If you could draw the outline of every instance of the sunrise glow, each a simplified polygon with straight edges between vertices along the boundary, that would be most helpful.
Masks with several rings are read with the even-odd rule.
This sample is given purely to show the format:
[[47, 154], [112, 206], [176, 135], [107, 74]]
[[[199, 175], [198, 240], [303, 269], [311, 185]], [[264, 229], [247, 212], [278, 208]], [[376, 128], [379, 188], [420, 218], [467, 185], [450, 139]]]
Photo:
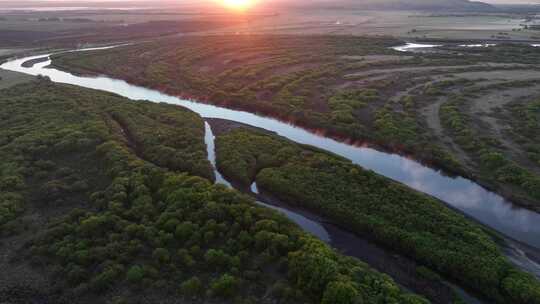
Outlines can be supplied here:
[[228, 8], [238, 11], [245, 11], [252, 7], [254, 4], [254, 0], [222, 0], [222, 3]]

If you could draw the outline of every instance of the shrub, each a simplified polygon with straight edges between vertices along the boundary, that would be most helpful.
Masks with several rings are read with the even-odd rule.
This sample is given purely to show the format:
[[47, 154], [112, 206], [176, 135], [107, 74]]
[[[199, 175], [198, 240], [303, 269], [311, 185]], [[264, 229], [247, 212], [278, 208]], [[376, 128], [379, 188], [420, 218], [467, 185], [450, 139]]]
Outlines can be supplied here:
[[152, 257], [153, 255], [154, 260], [159, 263], [168, 263], [170, 259], [170, 255], [167, 249], [163, 248], [156, 248], [153, 252]]
[[331, 282], [326, 288], [324, 292], [323, 297], [321, 304], [359, 304], [363, 303], [362, 299], [361, 299], [357, 290], [351, 282]]
[[180, 287], [181, 293], [187, 296], [197, 296], [201, 294], [203, 290], [203, 286], [202, 283], [199, 278], [195, 276], [183, 282]]
[[212, 295], [225, 298], [231, 298], [236, 295], [237, 289], [239, 285], [238, 279], [233, 276], [228, 274], [225, 274], [220, 277], [212, 281], [210, 291]]
[[128, 271], [126, 276], [127, 276], [128, 281], [132, 282], [133, 283], [137, 283], [141, 281], [144, 277], [144, 273], [143, 269], [139, 266], [135, 265], [136, 266], [132, 266]]

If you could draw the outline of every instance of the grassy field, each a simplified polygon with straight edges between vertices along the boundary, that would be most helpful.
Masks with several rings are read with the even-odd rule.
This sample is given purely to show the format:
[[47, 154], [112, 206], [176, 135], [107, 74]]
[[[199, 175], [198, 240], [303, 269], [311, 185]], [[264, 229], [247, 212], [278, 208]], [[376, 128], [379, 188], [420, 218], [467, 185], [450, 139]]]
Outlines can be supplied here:
[[2, 70], [0, 70], [0, 90], [3, 89], [8, 88], [14, 85], [30, 81], [34, 78], [25, 74], [13, 72]]
[[[534, 155], [537, 148], [519, 144], [499, 145], [495, 141], [510, 143], [518, 138], [506, 132], [488, 132], [485, 123], [486, 118], [498, 125], [505, 125], [504, 121], [492, 116], [514, 96], [521, 103], [521, 97], [534, 97], [537, 92], [539, 50], [525, 45], [502, 45], [490, 48], [447, 47], [437, 52], [412, 55], [393, 51], [388, 48], [402, 42], [390, 37], [228, 35], [187, 37], [164, 40], [104, 51], [66, 54], [54, 57], [53, 64], [58, 67], [80, 73], [112, 75], [130, 82], [198, 100], [269, 115], [336, 137], [374, 145], [387, 150], [409, 154], [417, 159], [453, 174], [459, 174], [476, 179], [526, 207], [539, 210], [540, 198], [537, 193], [540, 166]], [[458, 117], [448, 111], [455, 108], [449, 96], [468, 100], [457, 108], [467, 111], [467, 127], [478, 132], [467, 135], [483, 142], [481, 146], [472, 146], [463, 140], [465, 129], [457, 125]], [[483, 105], [485, 95], [492, 94], [498, 90], [509, 91], [509, 96], [494, 97], [492, 105]], [[505, 160], [494, 164], [486, 159], [499, 153]], [[514, 118], [513, 125], [522, 124]], [[498, 172], [496, 176], [491, 175], [492, 169]]]

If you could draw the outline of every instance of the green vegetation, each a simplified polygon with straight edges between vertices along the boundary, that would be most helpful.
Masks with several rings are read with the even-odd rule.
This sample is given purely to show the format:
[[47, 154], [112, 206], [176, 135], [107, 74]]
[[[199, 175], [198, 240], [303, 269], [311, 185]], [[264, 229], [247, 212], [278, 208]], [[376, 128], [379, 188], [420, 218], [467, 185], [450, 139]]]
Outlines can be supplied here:
[[[140, 158], [122, 159], [123, 154], [142, 152], [141, 157], [148, 157], [148, 162], [158, 158], [164, 167], [208, 178], [213, 178], [211, 166], [206, 157], [203, 122], [196, 114], [186, 110], [166, 105], [155, 105], [148, 103], [130, 103], [112, 94], [100, 94], [52, 85], [45, 78], [36, 83], [29, 83], [3, 90], [1, 103], [3, 110], [0, 114], [0, 155], [3, 161], [0, 166], [1, 225], [5, 225], [23, 212], [27, 201], [37, 202], [43, 206], [79, 204], [78, 200], [91, 194], [92, 189], [103, 188], [111, 179], [104, 174], [118, 174], [120, 164], [133, 167], [141, 162]], [[175, 141], [164, 141], [158, 145], [150, 139], [161, 134], [176, 137]], [[138, 124], [119, 123], [125, 117], [138, 121]], [[108, 159], [98, 158], [102, 155], [107, 155]], [[63, 100], [54, 100], [61, 95]], [[181, 158], [182, 166], [177, 165]]]
[[[460, 109], [467, 105], [467, 99], [459, 96], [453, 96], [450, 100], [441, 107], [441, 119], [446, 128], [451, 131], [457, 143], [466, 151], [475, 158], [479, 159], [478, 164], [483, 175], [486, 180], [491, 180], [496, 183], [502, 183], [512, 186], [516, 192], [525, 197], [529, 197], [536, 201], [540, 201], [540, 176], [515, 162], [508, 157], [501, 147], [501, 145], [496, 138], [480, 135], [477, 129], [471, 127], [471, 118]], [[517, 124], [518, 130], [524, 132], [523, 135], [531, 134], [533, 145], [528, 147], [532, 150], [529, 156], [535, 159], [535, 152], [534, 139], [536, 136], [535, 129], [538, 122], [538, 104], [532, 103], [526, 106], [517, 106], [514, 110], [516, 114], [523, 120], [514, 120]], [[532, 208], [538, 208], [537, 204], [532, 204]]]
[[534, 162], [540, 167], [540, 100], [532, 100], [534, 101], [525, 100], [524, 102], [511, 104], [509, 108], [512, 114], [512, 129], [511, 135], [514, 136], [516, 142], [523, 146], [530, 160]]
[[[367, 72], [371, 69], [428, 65], [461, 64], [446, 58], [422, 61], [422, 59], [395, 56], [389, 47], [399, 44], [397, 40], [387, 37], [294, 36], [253, 36], [221, 36], [187, 37], [171, 40], [166, 43], [149, 43], [101, 51], [90, 52], [82, 56], [76, 53], [59, 54], [53, 58], [53, 65], [78, 73], [109, 74], [143, 86], [155, 88], [170, 93], [277, 117], [314, 129], [321, 129], [332, 135], [370, 142], [390, 149], [414, 153], [418, 158], [455, 173], [464, 173], [464, 169], [455, 158], [433, 142], [427, 130], [419, 126], [419, 116], [413, 113], [412, 104], [397, 105], [386, 100], [397, 90], [416, 83], [407, 77], [396, 79], [378, 79], [372, 82], [369, 77], [353, 76], [355, 72]], [[356, 85], [356, 79], [369, 83], [367, 87]]]
[[100, 206], [97, 211], [74, 210], [69, 215], [50, 227], [47, 233], [35, 241], [31, 249], [34, 262], [61, 266], [52, 268], [54, 277], [67, 277], [67, 286], [74, 289], [77, 294], [105, 292], [123, 284], [129, 287], [126, 297], [136, 295], [140, 289], [163, 290], [172, 296], [183, 295], [187, 297], [232, 299], [245, 298], [244, 303], [258, 303], [260, 296], [272, 291], [272, 297], [285, 302], [318, 302], [335, 288], [335, 284], [346, 284], [353, 291], [343, 295], [345, 304], [361, 299], [367, 301], [381, 297], [388, 301], [397, 301], [401, 303], [426, 303], [421, 299], [403, 295], [390, 279], [374, 272], [359, 261], [339, 256], [323, 243], [307, 236], [282, 216], [274, 212], [254, 205], [250, 199], [225, 188], [213, 186], [207, 181], [189, 176], [143, 170], [128, 177], [116, 179], [93, 204]]
[[[347, 160], [306, 146], [301, 146], [270, 134], [239, 128], [218, 137], [216, 142], [218, 166], [225, 175], [247, 185], [256, 180], [259, 188], [272, 194], [286, 202], [304, 207], [323, 215], [343, 227], [370, 238], [379, 243], [411, 257], [427, 267], [468, 287], [498, 303], [540, 303], [540, 283], [532, 276], [519, 271], [507, 261], [490, 235], [480, 227], [436, 200], [395, 183], [353, 164]], [[330, 290], [327, 297], [335, 297]], [[347, 290], [346, 286], [340, 285], [340, 289]]]
[[[0, 89], [4, 89], [20, 83], [23, 83], [31, 80], [32, 78], [33, 77], [23, 74], [4, 70], [0, 70]], [[0, 63], [4, 62], [3, 61], [1, 55], [0, 58]]]
[[[153, 42], [88, 53], [67, 53], [54, 56], [53, 65], [78, 73], [107, 74], [141, 85], [173, 94], [280, 118], [331, 136], [369, 143], [385, 149], [411, 155], [423, 162], [450, 173], [469, 177], [474, 176], [507, 196], [515, 187], [521, 193], [512, 197], [517, 203], [537, 210], [540, 198], [537, 194], [538, 183], [530, 173], [530, 166], [517, 166], [511, 158], [496, 179], [487, 174], [483, 158], [476, 155], [465, 155], [456, 149], [438, 128], [426, 124], [425, 108], [439, 98], [446, 98], [451, 91], [464, 89], [485, 80], [480, 73], [475, 80], [467, 73], [499, 71], [514, 71], [520, 69], [534, 69], [522, 65], [537, 63], [540, 57], [535, 48], [517, 45], [503, 45], [485, 48], [446, 47], [442, 53], [408, 55], [392, 51], [389, 47], [402, 43], [390, 37], [358, 37], [336, 36], [225, 35], [168, 39], [167, 43]], [[534, 162], [538, 163], [538, 147], [534, 143], [522, 147]], [[510, 80], [496, 84], [499, 88], [515, 87], [519, 83]]]
[[[43, 274], [51, 284], [51, 288], [35, 291], [34, 281], [17, 276], [10, 283], [28, 292], [32, 299], [46, 295], [48, 299], [69, 299], [69, 303], [133, 303], [144, 297], [155, 302], [174, 300], [232, 303], [396, 303], [416, 304], [429, 303], [422, 298], [405, 293], [387, 276], [376, 272], [360, 261], [340, 255], [324, 243], [307, 234], [279, 213], [259, 206], [250, 198], [239, 193], [211, 183], [212, 173], [204, 152], [202, 119], [188, 110], [168, 105], [129, 101], [115, 95], [51, 83], [46, 78], [1, 91], [0, 98], [0, 146], [1, 228], [4, 252], [22, 257], [10, 260], [3, 259], [0, 265], [5, 271], [19, 271], [20, 267]], [[0, 295], [2, 301], [22, 301], [26, 299]]]
[[356, 65], [344, 57], [392, 53], [387, 48], [399, 42], [390, 38], [370, 38], [321, 36], [307, 37], [275, 36], [224, 36], [192, 37], [169, 41], [166, 45], [162, 43], [149, 43], [90, 53], [83, 56], [79, 54], [61, 54], [54, 57], [53, 65], [81, 73], [107, 73], [123, 78], [131, 82], [173, 93], [221, 104], [290, 119], [307, 126], [326, 129], [357, 137], [365, 136], [370, 133], [357, 130], [358, 123], [352, 123], [351, 118], [358, 119], [353, 112], [359, 107], [362, 101], [341, 103], [344, 98], [372, 98], [375, 92], [344, 94], [332, 88], [343, 81], [342, 77]]

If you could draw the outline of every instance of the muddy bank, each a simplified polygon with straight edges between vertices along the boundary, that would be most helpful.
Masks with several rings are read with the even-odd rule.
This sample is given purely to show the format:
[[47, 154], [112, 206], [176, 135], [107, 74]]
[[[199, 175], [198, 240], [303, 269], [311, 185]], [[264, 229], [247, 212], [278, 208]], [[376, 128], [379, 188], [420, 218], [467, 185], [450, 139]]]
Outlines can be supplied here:
[[23, 65], [20, 66], [27, 68], [33, 67], [35, 64], [48, 61], [49, 60], [48, 57], [43, 57], [39, 58], [33, 59], [27, 61], [21, 64]]

